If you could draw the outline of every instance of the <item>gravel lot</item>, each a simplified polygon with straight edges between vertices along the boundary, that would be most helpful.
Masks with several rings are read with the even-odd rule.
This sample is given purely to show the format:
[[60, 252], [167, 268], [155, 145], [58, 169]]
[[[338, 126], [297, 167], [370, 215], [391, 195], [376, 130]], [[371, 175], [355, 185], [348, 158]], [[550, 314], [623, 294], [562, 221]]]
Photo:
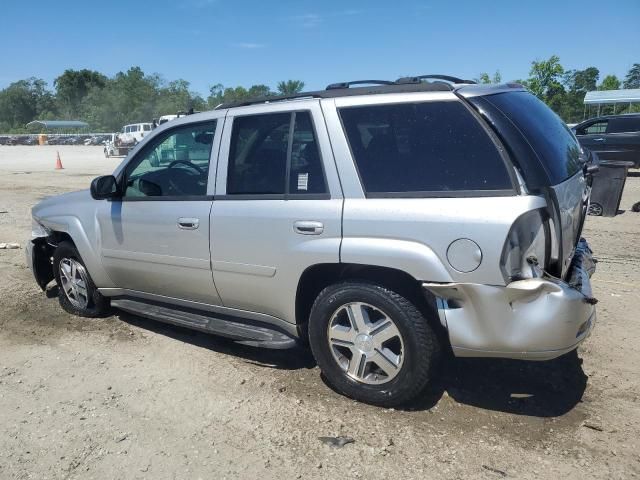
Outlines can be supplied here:
[[[631, 478], [640, 475], [640, 394], [639, 383], [640, 295], [640, 216], [629, 209], [640, 197], [640, 176], [636, 170], [628, 180], [621, 207], [625, 212], [614, 218], [588, 218], [585, 233], [600, 261], [593, 285], [600, 302], [596, 330], [576, 355], [544, 363], [486, 360], [447, 360], [442, 378], [420, 402], [407, 411], [387, 410], [358, 404], [336, 394], [324, 384], [310, 354], [306, 350], [270, 351], [238, 346], [221, 339], [119, 313], [106, 319], [88, 320], [70, 316], [38, 289], [24, 263], [24, 249], [0, 251], [0, 479], [114, 478], [193, 479], [202, 478], [433, 478]], [[87, 187], [94, 176], [111, 172], [120, 160], [103, 158], [101, 147], [15, 147], [0, 147], [0, 242], [25, 242], [30, 230], [30, 208], [43, 197]], [[321, 443], [318, 436], [352, 436], [355, 442], [338, 449]], [[58, 149], [65, 169], [53, 170]]]

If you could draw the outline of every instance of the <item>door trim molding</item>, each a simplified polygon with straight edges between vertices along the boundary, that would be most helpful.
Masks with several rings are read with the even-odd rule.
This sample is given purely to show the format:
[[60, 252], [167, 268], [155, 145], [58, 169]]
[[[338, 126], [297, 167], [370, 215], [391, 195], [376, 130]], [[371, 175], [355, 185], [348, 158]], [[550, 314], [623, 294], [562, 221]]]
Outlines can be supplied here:
[[157, 254], [153, 253], [106, 249], [102, 248], [102, 257], [112, 259], [127, 261], [132, 261], [146, 263], [151, 263], [165, 265], [170, 265], [196, 269], [210, 270], [210, 264], [209, 259], [203, 259]]
[[212, 267], [213, 271], [227, 272], [265, 277], [273, 277], [276, 273], [276, 267], [240, 263], [221, 261], [212, 261]]

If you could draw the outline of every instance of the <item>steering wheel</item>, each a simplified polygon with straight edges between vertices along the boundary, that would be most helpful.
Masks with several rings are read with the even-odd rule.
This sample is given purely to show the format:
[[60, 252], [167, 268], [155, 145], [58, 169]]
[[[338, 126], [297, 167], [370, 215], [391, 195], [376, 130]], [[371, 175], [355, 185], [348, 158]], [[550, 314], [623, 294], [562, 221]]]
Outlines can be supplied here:
[[174, 160], [169, 164], [168, 168], [172, 168], [176, 165], [181, 164], [191, 167], [198, 172], [199, 175], [204, 175], [205, 173], [203, 169], [199, 166], [189, 161], [185, 160]]

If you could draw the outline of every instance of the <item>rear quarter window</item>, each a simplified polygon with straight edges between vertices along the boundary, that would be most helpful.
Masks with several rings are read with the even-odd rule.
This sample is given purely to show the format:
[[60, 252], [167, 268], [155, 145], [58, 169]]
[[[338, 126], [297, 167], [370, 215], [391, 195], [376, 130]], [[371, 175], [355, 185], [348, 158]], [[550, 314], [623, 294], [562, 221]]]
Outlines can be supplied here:
[[627, 118], [612, 118], [609, 122], [607, 133], [627, 133], [640, 132], [640, 117], [629, 117]]
[[499, 109], [521, 132], [536, 153], [546, 171], [552, 185], [556, 185], [580, 171], [582, 167], [580, 146], [566, 124], [554, 112], [535, 96], [526, 92], [520, 91], [490, 95], [485, 98]]
[[339, 112], [364, 189], [368, 196], [379, 194], [409, 194], [416, 195], [432, 193], [445, 194], [450, 191], [452, 196], [464, 192], [514, 191], [505, 162], [492, 139], [472, 113], [458, 101], [407, 103], [340, 108]]

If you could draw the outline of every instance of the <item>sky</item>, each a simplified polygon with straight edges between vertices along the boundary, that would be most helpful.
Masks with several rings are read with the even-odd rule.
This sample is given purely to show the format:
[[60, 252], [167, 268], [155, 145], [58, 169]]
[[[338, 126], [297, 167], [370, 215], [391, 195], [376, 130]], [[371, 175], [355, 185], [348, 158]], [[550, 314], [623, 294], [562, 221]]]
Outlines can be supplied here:
[[1, 0], [0, 11], [0, 89], [17, 80], [33, 76], [45, 79], [52, 88], [53, 80], [66, 69], [94, 69], [111, 76], [137, 64], [147, 73], [159, 73], [167, 80], [184, 79], [191, 82], [191, 88], [207, 97], [209, 87], [218, 83], [228, 86], [266, 84], [274, 88], [279, 80], [302, 79], [309, 90], [324, 88], [329, 83], [362, 79], [395, 79], [401, 76], [435, 73], [474, 79], [482, 72], [500, 71], [504, 81], [528, 77], [531, 61], [557, 54], [566, 69], [580, 69], [596, 65], [602, 78], [609, 73], [622, 78], [633, 63], [640, 63], [640, 0], [603, 0], [467, 1], [347, 1], [188, 0], [84, 1], [71, 0]]

